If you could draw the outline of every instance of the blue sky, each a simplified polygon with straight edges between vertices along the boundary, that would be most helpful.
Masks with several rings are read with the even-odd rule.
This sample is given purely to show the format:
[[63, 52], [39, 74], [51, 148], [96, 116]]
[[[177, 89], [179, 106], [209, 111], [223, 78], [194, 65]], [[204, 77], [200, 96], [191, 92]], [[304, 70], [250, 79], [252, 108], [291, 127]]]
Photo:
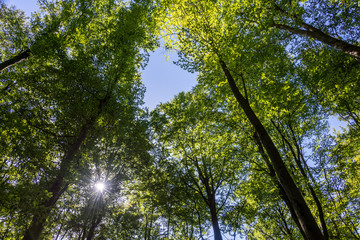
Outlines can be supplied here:
[[[176, 53], [168, 54], [163, 49], [159, 49], [153, 53], [151, 53], [149, 62], [146, 68], [142, 72], [142, 78], [147, 90], [144, 98], [145, 106], [152, 110], [160, 103], [166, 102], [170, 100], [178, 93], [182, 91], [189, 91], [196, 83], [196, 74], [192, 74], [182, 69], [174, 64], [173, 63], [176, 59]], [[13, 5], [18, 9], [24, 10], [29, 17], [32, 12], [36, 11], [38, 8], [36, 0], [5, 0], [5, 3], [9, 6]], [[169, 61], [166, 61], [165, 55], [169, 56]]]

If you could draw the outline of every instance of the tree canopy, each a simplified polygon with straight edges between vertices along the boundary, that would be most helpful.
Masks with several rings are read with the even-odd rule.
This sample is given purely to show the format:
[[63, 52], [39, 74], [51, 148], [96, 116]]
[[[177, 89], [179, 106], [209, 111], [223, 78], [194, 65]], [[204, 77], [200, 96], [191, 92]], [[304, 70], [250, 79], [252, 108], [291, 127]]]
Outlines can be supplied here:
[[[41, 0], [38, 12], [29, 17], [19, 10], [0, 2], [0, 153], [0, 239], [145, 239], [317, 239], [360, 239], [360, 164], [360, 75], [360, 4], [354, 1], [316, 0], [242, 1], [148, 0], [119, 1], [83, 0]], [[141, 79], [141, 69], [146, 66], [150, 52], [158, 47], [177, 52], [178, 60], [174, 63], [188, 71], [197, 73], [197, 85], [189, 92], [181, 92], [170, 101], [159, 105], [151, 113], [143, 104], [144, 86]], [[328, 125], [335, 117], [347, 125], [334, 131]]]

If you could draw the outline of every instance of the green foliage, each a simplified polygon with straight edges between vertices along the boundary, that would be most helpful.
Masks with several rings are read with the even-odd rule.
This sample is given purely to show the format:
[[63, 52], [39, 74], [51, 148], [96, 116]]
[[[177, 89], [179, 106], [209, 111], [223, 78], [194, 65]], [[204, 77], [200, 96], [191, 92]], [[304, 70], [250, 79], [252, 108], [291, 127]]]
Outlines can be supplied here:
[[[172, 101], [157, 108], [152, 114], [152, 123], [157, 141], [161, 144], [164, 156], [159, 158], [157, 164], [165, 171], [164, 182], [168, 182], [165, 193], [169, 194], [166, 198], [171, 202], [170, 209], [166, 209], [167, 204], [159, 203], [165, 210], [170, 212], [172, 220], [177, 219], [191, 225], [195, 225], [200, 230], [199, 235], [201, 236], [201, 228], [209, 224], [211, 211], [215, 210], [219, 217], [223, 215], [224, 211], [233, 195], [234, 188], [240, 184], [240, 179], [244, 179], [246, 175], [243, 171], [245, 158], [246, 155], [238, 135], [234, 133], [223, 105], [199, 87], [195, 87], [191, 93], [181, 93]], [[182, 218], [190, 212], [196, 212], [199, 223], [190, 217]], [[215, 205], [211, 202], [211, 198], [216, 198]], [[181, 231], [176, 229], [172, 231]]]
[[[266, 130], [324, 234], [327, 227], [329, 239], [359, 239], [359, 131], [359, 59], [353, 54], [339, 45], [358, 48], [360, 17], [359, 4], [354, 1], [264, 1], [249, 1], [139, 0], [135, 1], [63, 0], [57, 1], [39, 1], [40, 11], [28, 18], [20, 11], [0, 3], [0, 54], [2, 62], [27, 50], [31, 55], [1, 72], [0, 87], [0, 239], [20, 239], [37, 224], [44, 224], [41, 239], [63, 238], [72, 239], [201, 239], [212, 236], [215, 214], [222, 234], [251, 239], [301, 239], [302, 235], [281, 191], [281, 186], [254, 128], [242, 110], [228, 85], [221, 63], [225, 63], [239, 90]], [[177, 64], [191, 72], [198, 72], [198, 84], [191, 92], [178, 94], [172, 101], [160, 105], [149, 115], [141, 107], [144, 90], [138, 69], [145, 66], [151, 50], [158, 46], [156, 38], [161, 38], [165, 48], [177, 51], [179, 55]], [[348, 124], [342, 131], [330, 135], [327, 126], [328, 117], [339, 117]], [[102, 194], [93, 189], [97, 180], [105, 181], [106, 189]]]
[[3, 61], [15, 54], [19, 51], [22, 51], [26, 49], [29, 42], [29, 37], [27, 33], [30, 27], [26, 17], [24, 13], [19, 10], [12, 8], [7, 7], [5, 4], [0, 2], [0, 26], [2, 30], [0, 34], [0, 39], [2, 43], [0, 51], [1, 61]]
[[[325, 1], [318, 3], [311, 1], [181, 1], [158, 1], [161, 7], [158, 13], [160, 27], [165, 29], [165, 45], [178, 51], [180, 59], [177, 63], [189, 71], [199, 71], [199, 85], [206, 91], [213, 93], [213, 97], [226, 103], [226, 111], [231, 117], [234, 124], [244, 124], [244, 115], [237, 112], [237, 103], [232, 95], [223, 75], [220, 63], [223, 61], [235, 79], [237, 85], [271, 136], [291, 172], [293, 178], [305, 197], [311, 210], [321, 218], [321, 211], [327, 212], [326, 193], [321, 190], [322, 176], [317, 174], [325, 166], [317, 165], [310, 168], [317, 156], [306, 153], [309, 146], [322, 146], [314, 141], [326, 133], [324, 121], [329, 114], [342, 116], [349, 121], [352, 127], [344, 134], [345, 138], [356, 135], [358, 110], [357, 97], [357, 88], [350, 88], [356, 85], [357, 60], [327, 46], [328, 41], [320, 39], [329, 38], [337, 33], [337, 38], [356, 44], [357, 34], [350, 30], [350, 23], [357, 28], [358, 24], [357, 4], [341, 4]], [[289, 213], [283, 211], [283, 205], [276, 201], [267, 208], [265, 203], [270, 200], [261, 201], [263, 194], [259, 189], [269, 189], [268, 194], [275, 192], [266, 187], [259, 187], [256, 192], [256, 184], [265, 182], [258, 176], [251, 187], [257, 195], [254, 201], [250, 194], [245, 195], [250, 202], [259, 202], [259, 208], [264, 210], [249, 210], [249, 218], [245, 218], [250, 230], [243, 232], [258, 238], [299, 238], [300, 234], [296, 230], [293, 222], [289, 221]], [[311, 34], [295, 34], [307, 30], [312, 31], [323, 31], [328, 37], [311, 39]], [[257, 169], [269, 173], [265, 164], [256, 158]], [[274, 214], [283, 221], [269, 223], [265, 217]], [[252, 130], [245, 120], [248, 137], [247, 141], [251, 140]], [[327, 214], [322, 224], [332, 225], [330, 218]], [[335, 229], [329, 229], [330, 235], [335, 237]], [[348, 229], [354, 235], [356, 226]], [[352, 12], [351, 17], [342, 15], [346, 12]], [[230, 221], [233, 226], [240, 226], [234, 221]], [[281, 215], [273, 209], [280, 209]], [[271, 180], [267, 184], [275, 184]], [[296, 30], [285, 31], [290, 28]], [[337, 94], [328, 94], [333, 91]], [[347, 36], [346, 29], [350, 31]]]
[[[79, 177], [95, 165], [101, 166], [104, 155], [98, 156], [109, 147], [118, 148], [122, 157], [106, 167], [118, 171], [122, 170], [116, 165], [127, 163], [128, 168], [137, 169], [147, 159], [146, 127], [143, 111], [139, 109], [142, 99], [144, 89], [140, 80], [138, 71], [142, 58], [140, 49], [151, 47], [151, 39], [146, 37], [146, 26], [142, 20], [146, 17], [147, 6], [132, 4], [127, 6], [123, 3], [95, 1], [88, 2], [80, 1], [63, 1], [56, 4], [44, 2], [44, 13], [33, 17], [31, 28], [35, 37], [31, 48], [32, 56], [21, 65], [16, 65], [14, 69], [7, 70], [2, 75], [3, 79], [8, 79], [12, 82], [11, 87], [1, 91], [2, 106], [1, 111], [1, 177], [1, 199], [4, 204], [1, 228], [1, 234], [5, 239], [12, 236], [19, 238], [28, 227], [33, 215], [40, 213], [40, 221], [45, 221], [47, 217], [46, 212], [55, 206], [45, 203], [60, 192], [54, 192], [52, 183], [57, 181], [64, 190], [70, 185], [79, 183]], [[51, 212], [56, 216], [57, 212], [68, 211], [67, 206], [63, 206]], [[46, 226], [50, 229], [53, 224], [50, 217]], [[90, 201], [85, 196], [80, 204]], [[42, 237], [55, 233], [50, 231]], [[114, 146], [104, 144], [108, 141]]]

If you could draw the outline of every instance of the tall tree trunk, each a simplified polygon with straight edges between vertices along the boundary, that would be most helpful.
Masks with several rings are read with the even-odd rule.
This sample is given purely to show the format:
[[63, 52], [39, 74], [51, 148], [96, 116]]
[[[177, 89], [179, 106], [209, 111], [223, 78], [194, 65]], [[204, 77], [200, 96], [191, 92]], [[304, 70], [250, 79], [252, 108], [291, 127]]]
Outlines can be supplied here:
[[153, 208], [150, 218], [150, 220], [148, 232], [148, 239], [151, 239], [151, 233], [152, 229], [153, 225], [152, 227], [153, 223], [153, 214], [154, 210]]
[[212, 195], [210, 195], [208, 200], [209, 204], [210, 211], [211, 215], [211, 218], [214, 235], [214, 240], [222, 240], [222, 237], [220, 229], [218, 222], [217, 209], [216, 207], [215, 196], [213, 193]]
[[236, 85], [235, 81], [233, 78], [224, 61], [220, 59], [220, 64], [229, 84], [232, 91], [238, 103], [245, 113], [248, 119], [258, 134], [261, 142], [265, 149], [271, 161], [275, 171], [290, 203], [292, 206], [303, 230], [308, 240], [324, 240], [324, 237], [313, 216], [308, 206], [287, 169], [278, 150], [264, 127], [250, 106], [248, 102], [240, 92]]
[[197, 216], [199, 228], [200, 239], [204, 240], [202, 239], [204, 239], [202, 232], [203, 233], [202, 225], [201, 224], [201, 220], [200, 213], [197, 209], [196, 214], [197, 212]]
[[[194, 162], [200, 179], [203, 184], [205, 187], [206, 193], [206, 197], [203, 193], [201, 195], [203, 199], [208, 206], [210, 210], [212, 224], [214, 235], [214, 239], [217, 240], [222, 240], [222, 237], [220, 229], [218, 222], [217, 209], [216, 204], [216, 200], [215, 196], [216, 194], [216, 190], [213, 185], [210, 184], [208, 174], [207, 175], [205, 170], [205, 173], [200, 167], [197, 160], [194, 161]], [[199, 189], [200, 191], [200, 186]]]
[[64, 179], [74, 158], [80, 147], [85, 140], [89, 131], [94, 125], [105, 104], [109, 100], [109, 95], [106, 95], [99, 103], [98, 107], [98, 111], [96, 115], [90, 118], [82, 127], [78, 135], [78, 136], [65, 155], [62, 161], [61, 160], [60, 168], [56, 177], [47, 189], [52, 195], [48, 200], [40, 204], [40, 208], [45, 208], [45, 210], [35, 214], [32, 219], [31, 223], [29, 227], [26, 231], [23, 240], [37, 240], [41, 239], [41, 235], [46, 221], [48, 216], [55, 205], [57, 201], [68, 187], [68, 183], [64, 183]]
[[298, 218], [285, 192], [276, 175], [275, 171], [264, 150], [258, 135], [255, 131], [254, 137], [255, 141], [258, 146], [259, 151], [267, 166], [269, 171], [269, 174], [272, 180], [279, 190], [279, 194], [287, 206], [290, 212], [291, 216], [293, 220], [296, 224], [300, 232], [304, 239], [306, 239], [306, 236], [302, 228]]
[[86, 240], [92, 240], [94, 238], [95, 232], [96, 227], [99, 225], [103, 217], [102, 215], [95, 215], [88, 233], [87, 236]]
[[10, 67], [15, 64], [20, 62], [30, 57], [31, 50], [29, 49], [26, 50], [18, 54], [10, 59], [5, 61], [6, 62], [0, 63], [0, 72]]
[[50, 199], [42, 204], [41, 205], [46, 209], [36, 214], [35, 213], [32, 219], [30, 227], [26, 230], [23, 240], [35, 240], [40, 239], [44, 226], [45, 223], [47, 218], [50, 213], [52, 207], [56, 202], [63, 192], [67, 189], [68, 185], [63, 186], [63, 182], [62, 179], [57, 181], [53, 184], [52, 189], [51, 191], [53, 195]]
[[167, 225], [167, 231], [166, 235], [167, 239], [169, 239], [170, 233], [171, 218], [172, 214], [171, 215], [171, 210], [169, 210], [169, 213]]
[[64, 184], [64, 178], [67, 172], [71, 162], [75, 156], [86, 137], [89, 127], [89, 123], [83, 126], [77, 139], [72, 145], [62, 161], [60, 167], [59, 171], [57, 176], [48, 189], [47, 189], [52, 195], [49, 199], [41, 204], [41, 206], [45, 207], [45, 210], [35, 214], [32, 219], [31, 225], [27, 230], [24, 236], [23, 240], [36, 240], [40, 239], [46, 220], [52, 208], [65, 190], [67, 189], [67, 184]]
[[145, 227], [144, 236], [144, 240], [145, 240], [149, 239], [147, 238], [148, 226], [148, 218], [146, 214], [145, 219]]

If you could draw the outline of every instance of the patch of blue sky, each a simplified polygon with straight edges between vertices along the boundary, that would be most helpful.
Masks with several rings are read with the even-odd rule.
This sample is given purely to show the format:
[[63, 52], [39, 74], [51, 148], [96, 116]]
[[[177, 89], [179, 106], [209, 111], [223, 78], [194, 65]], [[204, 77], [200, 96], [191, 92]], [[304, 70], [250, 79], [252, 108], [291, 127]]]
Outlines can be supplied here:
[[[142, 70], [142, 79], [146, 89], [144, 100], [144, 106], [151, 110], [153, 110], [158, 104], [167, 102], [174, 98], [174, 96], [180, 92], [191, 90], [196, 83], [196, 74], [189, 73], [173, 63], [173, 62], [177, 60], [177, 53], [169, 53], [160, 48], [154, 52], [150, 53], [150, 58], [148, 63], [144, 70]], [[36, 0], [5, 0], [5, 4], [9, 6], [13, 6], [25, 12], [27, 16], [31, 17], [31, 13], [37, 11], [39, 7]]]

